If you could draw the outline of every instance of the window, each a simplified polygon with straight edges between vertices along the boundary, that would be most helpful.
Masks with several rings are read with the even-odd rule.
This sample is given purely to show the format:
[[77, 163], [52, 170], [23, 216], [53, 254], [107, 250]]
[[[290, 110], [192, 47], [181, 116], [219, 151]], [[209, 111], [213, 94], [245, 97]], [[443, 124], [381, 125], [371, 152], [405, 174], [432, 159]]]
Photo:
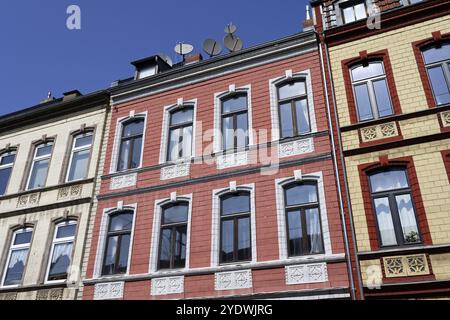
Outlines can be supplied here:
[[53, 142], [49, 142], [47, 143], [43, 143], [35, 147], [32, 165], [31, 166], [30, 174], [27, 186], [27, 190], [31, 190], [44, 187], [47, 177], [53, 146]]
[[382, 246], [396, 246], [417, 243], [421, 241], [420, 238], [413, 201], [406, 171], [404, 168], [391, 168], [387, 170], [378, 171], [369, 175], [370, 185], [373, 204], [375, 210], [377, 223]]
[[387, 81], [383, 63], [379, 61], [374, 61], [367, 64], [368, 65], [361, 64], [354, 66], [350, 71], [354, 95], [357, 108], [358, 116], [359, 121], [366, 121], [393, 115], [393, 109]]
[[310, 182], [303, 182], [305, 183], [289, 185], [284, 189], [286, 222], [288, 247], [288, 256], [298, 256], [324, 253], [323, 239], [319, 206], [317, 186], [316, 183]]
[[106, 275], [123, 274], [127, 272], [131, 235], [131, 231], [133, 223], [133, 211], [126, 210], [128, 211], [121, 211], [110, 216], [109, 226], [107, 236], [105, 254], [103, 265], [102, 275]]
[[169, 205], [163, 208], [161, 224], [159, 250], [159, 260], [158, 269], [167, 269], [184, 268], [186, 263], [187, 224], [188, 218], [189, 204], [185, 202], [178, 203]]
[[6, 269], [4, 273], [3, 280], [3, 286], [17, 286], [21, 284], [26, 263], [30, 247], [32, 237], [33, 229], [31, 228], [24, 228], [14, 232], [13, 237], [10, 248], [6, 265]]
[[345, 23], [349, 23], [354, 22], [358, 20], [364, 19], [368, 17], [368, 14], [366, 5], [365, 1], [348, 1], [348, 3], [344, 3], [340, 5], [341, 7], [343, 19], [344, 24]]
[[194, 107], [182, 107], [170, 112], [169, 137], [168, 151], [167, 160], [170, 161], [175, 161], [175, 160], [188, 158], [192, 156], [193, 134], [193, 127]]
[[251, 231], [250, 194], [247, 192], [241, 192], [234, 194], [228, 194], [221, 197], [220, 242], [220, 263], [229, 263], [241, 261], [247, 261], [251, 260]]
[[248, 96], [245, 94], [237, 94], [230, 97], [228, 97], [222, 100], [222, 114], [221, 118], [222, 124], [222, 146], [224, 150], [243, 148], [249, 145], [248, 122]]
[[81, 134], [74, 137], [71, 153], [68, 172], [66, 181], [69, 182], [74, 181], [81, 180], [86, 178], [88, 173], [88, 168], [92, 145], [93, 136], [92, 132], [84, 134]]
[[0, 155], [0, 196], [5, 195], [6, 191], [11, 175], [16, 156], [16, 152], [14, 151], [9, 151], [11, 152], [6, 152]]
[[68, 273], [68, 269], [71, 264], [72, 251], [73, 249], [75, 234], [77, 225], [76, 221], [68, 221], [57, 224], [52, 243], [49, 264], [47, 274], [47, 281], [53, 281], [66, 280]]
[[299, 135], [308, 133], [311, 131], [307, 97], [306, 85], [305, 81], [296, 81], [292, 82], [286, 83], [278, 87], [278, 100], [280, 124], [281, 138], [294, 137]]
[[433, 93], [436, 104], [439, 105], [450, 103], [450, 42], [445, 42], [438, 46], [435, 45], [429, 46], [422, 50], [423, 57], [429, 80]]
[[141, 158], [143, 137], [143, 133], [144, 129], [145, 119], [141, 118], [137, 118], [123, 123], [121, 136], [120, 140], [120, 144], [119, 159], [118, 164], [117, 171], [123, 171], [138, 168], [141, 163]]

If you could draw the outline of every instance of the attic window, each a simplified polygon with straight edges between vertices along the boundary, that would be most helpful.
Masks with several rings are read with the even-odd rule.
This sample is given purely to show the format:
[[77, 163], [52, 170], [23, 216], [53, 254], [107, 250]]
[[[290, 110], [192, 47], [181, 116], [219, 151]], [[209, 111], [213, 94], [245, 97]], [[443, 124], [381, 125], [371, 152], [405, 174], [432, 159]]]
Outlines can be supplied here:
[[367, 7], [365, 1], [347, 1], [349, 2], [341, 3], [340, 7], [342, 11], [343, 22], [346, 23], [350, 23], [367, 18], [368, 16], [368, 12]]
[[140, 79], [148, 77], [156, 74], [156, 66], [154, 65], [150, 65], [143, 67], [137, 71], [137, 79]]

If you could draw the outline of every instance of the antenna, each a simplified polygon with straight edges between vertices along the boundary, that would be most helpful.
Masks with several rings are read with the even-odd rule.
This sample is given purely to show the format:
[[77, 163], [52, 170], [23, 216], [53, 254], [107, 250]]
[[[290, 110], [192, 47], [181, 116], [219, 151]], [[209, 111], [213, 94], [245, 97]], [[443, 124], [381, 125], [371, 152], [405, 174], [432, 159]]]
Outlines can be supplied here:
[[232, 34], [229, 34], [224, 37], [224, 44], [226, 48], [232, 52], [240, 51], [243, 47], [243, 43], [241, 39], [239, 37]]
[[185, 61], [185, 55], [186, 55], [192, 52], [194, 48], [192, 45], [186, 43], [182, 43], [180, 42], [175, 46], [174, 51], [178, 54], [182, 56], [183, 62]]
[[233, 34], [237, 31], [237, 27], [230, 22], [225, 28], [225, 33], [229, 34]]
[[206, 39], [203, 44], [203, 48], [206, 53], [211, 57], [219, 55], [222, 51], [222, 47], [221, 46], [216, 40], [212, 39]]

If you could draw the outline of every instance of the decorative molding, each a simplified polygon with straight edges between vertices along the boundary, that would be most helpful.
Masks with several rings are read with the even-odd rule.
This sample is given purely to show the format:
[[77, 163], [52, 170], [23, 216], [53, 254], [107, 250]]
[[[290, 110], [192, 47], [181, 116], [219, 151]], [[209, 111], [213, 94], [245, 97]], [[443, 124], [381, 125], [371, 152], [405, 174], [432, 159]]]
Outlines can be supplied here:
[[215, 274], [215, 291], [224, 290], [232, 290], [239, 289], [252, 288], [253, 283], [252, 282], [252, 270], [241, 270], [243, 271], [221, 272]]
[[111, 180], [110, 186], [110, 190], [114, 190], [135, 186], [137, 183], [137, 173], [130, 173], [132, 174], [128, 174], [114, 177]]
[[442, 121], [443, 127], [450, 127], [450, 111], [448, 111], [444, 112], [440, 113], [440, 114]]
[[114, 282], [110, 283], [100, 283], [95, 285], [94, 294], [94, 300], [100, 300], [119, 299], [123, 298], [124, 288], [124, 282]]
[[388, 257], [383, 257], [383, 261], [385, 274], [387, 278], [401, 277], [410, 276], [425, 275], [429, 275], [430, 271], [428, 266], [428, 262], [427, 258], [425, 254], [421, 254], [417, 255], [402, 256]]
[[172, 277], [158, 278], [152, 279], [151, 295], [155, 296], [156, 295], [161, 295], [178, 294], [184, 292], [184, 276], [179, 276], [177, 277]]
[[6, 293], [0, 294], [0, 301], [3, 300], [3, 301], [8, 300], [17, 300], [18, 293], [16, 292], [10, 292]]
[[23, 195], [18, 198], [17, 207], [18, 208], [30, 207], [39, 205], [40, 198], [41, 194], [40, 192], [36, 193]]
[[286, 283], [287, 285], [315, 283], [328, 281], [327, 263], [318, 263], [316, 264], [308, 264], [288, 266], [285, 267]]
[[175, 178], [188, 176], [190, 172], [190, 163], [179, 163], [181, 164], [176, 164], [171, 166], [165, 167], [161, 169], [161, 180], [166, 180], [173, 179]]
[[244, 152], [225, 154], [218, 156], [216, 160], [217, 165], [217, 169], [223, 169], [240, 166], [247, 165], [248, 163], [248, 153], [249, 152], [245, 151]]
[[388, 122], [390, 123], [385, 123], [360, 129], [360, 134], [362, 142], [368, 142], [376, 140], [398, 136], [399, 135], [396, 123], [394, 122]]
[[62, 300], [63, 298], [63, 294], [64, 290], [63, 288], [60, 288], [56, 289], [51, 289], [39, 290], [36, 295], [36, 300]]
[[73, 185], [75, 186], [64, 187], [60, 189], [59, 188], [58, 196], [58, 200], [63, 200], [80, 198], [82, 195], [83, 186], [81, 185]]
[[313, 138], [309, 138], [308, 139], [298, 140], [279, 144], [278, 148], [278, 152], [279, 158], [282, 158], [291, 156], [304, 154], [313, 152], [314, 150]]

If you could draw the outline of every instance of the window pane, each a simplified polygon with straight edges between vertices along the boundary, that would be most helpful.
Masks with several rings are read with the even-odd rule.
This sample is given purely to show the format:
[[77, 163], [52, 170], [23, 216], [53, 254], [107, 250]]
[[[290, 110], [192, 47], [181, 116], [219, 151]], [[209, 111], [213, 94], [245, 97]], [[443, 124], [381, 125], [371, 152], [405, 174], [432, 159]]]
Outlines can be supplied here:
[[55, 245], [53, 251], [53, 256], [51, 262], [49, 273], [49, 280], [58, 280], [65, 279], [67, 276], [68, 269], [71, 263], [71, 259], [72, 249], [73, 244], [71, 243], [67, 243], [59, 244]]
[[373, 84], [374, 91], [378, 109], [378, 112], [380, 117], [388, 116], [393, 114], [391, 102], [387, 84], [386, 80], [382, 80], [374, 81]]
[[318, 202], [317, 194], [317, 190], [316, 185], [310, 184], [303, 184], [301, 185], [294, 185], [290, 187], [286, 188], [286, 202], [287, 206], [309, 203]]
[[131, 213], [123, 213], [111, 217], [110, 226], [109, 232], [110, 231], [131, 230], [132, 225], [133, 221], [133, 214]]
[[383, 63], [379, 62], [372, 62], [367, 65], [368, 66], [360, 65], [356, 67], [351, 70], [352, 78], [353, 81], [357, 81], [365, 79], [367, 79], [379, 76], [384, 75]]
[[129, 252], [130, 240], [130, 235], [129, 234], [121, 236], [120, 254], [119, 259], [118, 272], [121, 273], [125, 273], [127, 269]]
[[161, 231], [161, 238], [159, 263], [159, 268], [164, 269], [166, 269], [170, 268], [171, 245], [172, 233], [172, 229], [164, 229], [162, 230]]
[[371, 184], [372, 192], [376, 192], [392, 190], [397, 189], [407, 188], [409, 187], [405, 170], [398, 169], [400, 170], [394, 170], [384, 171], [370, 176], [370, 180]]
[[32, 231], [28, 231], [26, 232], [17, 232], [15, 238], [14, 245], [18, 245], [27, 244], [31, 242], [32, 235]]
[[222, 119], [222, 125], [223, 143], [223, 147], [225, 150], [234, 148], [234, 130], [233, 117], [226, 117]]
[[191, 108], [184, 108], [176, 111], [171, 114], [171, 125], [176, 125], [193, 121], [193, 109]]
[[48, 156], [51, 155], [53, 145], [46, 145], [41, 147], [39, 145], [37, 148], [36, 153], [36, 157]]
[[177, 268], [181, 268], [185, 267], [186, 253], [187, 228], [187, 226], [182, 226], [184, 227], [178, 227], [176, 230], [175, 246], [174, 259], [174, 267]]
[[11, 154], [9, 155], [5, 155], [1, 157], [0, 166], [8, 165], [9, 164], [13, 164], [15, 160], [15, 154]]
[[57, 232], [56, 238], [58, 239], [72, 237], [76, 234], [75, 233], [77, 225], [75, 224], [70, 224], [68, 225], [62, 225], [58, 227]]
[[397, 245], [397, 241], [396, 239], [390, 207], [388, 198], [379, 198], [374, 200], [375, 207], [376, 211], [378, 226], [381, 238], [382, 245], [385, 246], [393, 245]]
[[183, 129], [183, 136], [182, 147], [183, 145], [182, 152], [182, 156], [185, 157], [191, 157], [192, 155], [192, 133], [193, 135], [192, 128], [193, 130], [192, 126], [188, 126]]
[[86, 146], [90, 146], [92, 143], [93, 136], [92, 135], [88, 135], [86, 136], [82, 136], [76, 137], [75, 144], [75, 146], [73, 147], [77, 148]]
[[115, 272], [115, 266], [116, 256], [117, 252], [118, 236], [113, 236], [115, 237], [109, 237], [107, 243], [105, 259], [103, 269], [103, 274], [105, 275], [114, 274]]
[[432, 68], [428, 68], [428, 73], [432, 87], [435, 99], [437, 104], [443, 104], [450, 103], [450, 94], [449, 90], [444, 74], [444, 72], [441, 66], [437, 66]]
[[71, 167], [69, 173], [68, 181], [80, 180], [86, 178], [87, 174], [88, 167], [90, 154], [90, 150], [89, 149], [87, 150], [80, 151], [74, 153], [72, 159]]
[[238, 259], [239, 261], [244, 260], [249, 260], [251, 257], [251, 243], [250, 218], [248, 217], [244, 218], [238, 219]]
[[168, 161], [172, 161], [178, 159], [179, 157], [179, 150], [180, 130], [182, 129], [174, 129], [170, 131], [169, 144], [169, 146]]
[[290, 211], [287, 215], [288, 230], [289, 248], [289, 254], [294, 256], [302, 254], [302, 242], [303, 244], [302, 235], [301, 215], [300, 211]]
[[137, 168], [140, 166], [141, 158], [142, 142], [142, 138], [136, 138], [138, 139], [133, 139], [134, 146], [133, 147], [133, 152], [131, 166], [130, 168], [132, 169]]
[[248, 122], [247, 113], [243, 113], [245, 114], [241, 114], [237, 115], [237, 121], [236, 126], [237, 130], [236, 134], [237, 138], [237, 146], [238, 148], [245, 147], [248, 145]]
[[127, 123], [123, 126], [123, 132], [122, 136], [124, 137], [128, 137], [132, 136], [139, 135], [143, 134], [144, 126], [144, 120], [142, 119], [143, 120], [139, 120]]
[[450, 43], [444, 43], [440, 48], [432, 47], [423, 51], [423, 54], [426, 65], [427, 64], [444, 61], [450, 59]]
[[411, 197], [409, 194], [404, 195], [396, 196], [396, 200], [402, 228], [405, 243], [415, 243], [420, 241], [416, 218], [413, 207]]
[[233, 255], [234, 249], [233, 245], [234, 239], [234, 230], [233, 228], [234, 224], [233, 220], [229, 220], [225, 221], [222, 221], [221, 226], [221, 262], [230, 262], [234, 260]]
[[293, 119], [291, 103], [286, 103], [288, 104], [281, 104], [280, 107], [281, 132], [281, 136], [282, 138], [289, 137], [294, 137]]
[[175, 223], [186, 222], [188, 218], [188, 205], [186, 204], [178, 204], [164, 209], [163, 216], [163, 224], [170, 224]]
[[240, 194], [236, 195], [229, 195], [222, 198], [222, 215], [227, 215], [237, 213], [243, 213], [250, 212], [250, 198], [248, 194]]
[[245, 109], [247, 109], [247, 96], [245, 95], [239, 95], [231, 98], [229, 98], [223, 101], [223, 113], [227, 113]]
[[5, 286], [15, 285], [19, 285], [21, 282], [28, 253], [28, 249], [23, 249], [21, 250], [16, 250], [12, 251], [10, 258], [4, 283]]
[[309, 113], [306, 98], [295, 102], [296, 107], [297, 123], [297, 127], [300, 133], [302, 134], [310, 132], [309, 115]]
[[371, 104], [369, 96], [368, 88], [366, 83], [360, 85], [354, 86], [355, 95], [359, 118], [361, 121], [373, 119], [373, 116]]
[[344, 21], [345, 23], [349, 23], [355, 21], [355, 16], [353, 7], [348, 7], [343, 9]]
[[7, 186], [8, 185], [12, 170], [11, 166], [10, 168], [2, 169], [0, 171], [0, 196], [5, 194]]
[[357, 20], [363, 19], [367, 17], [367, 15], [365, 5], [364, 3], [361, 3], [354, 6], [354, 7], [356, 19]]
[[29, 190], [38, 188], [43, 187], [44, 187], [47, 174], [48, 170], [49, 160], [47, 159], [48, 160], [43, 160], [34, 162], [28, 187]]
[[128, 167], [128, 163], [130, 155], [131, 147], [131, 140], [127, 140], [122, 142], [120, 151], [118, 169], [119, 171], [129, 169]]
[[307, 228], [308, 240], [310, 251], [309, 253], [312, 254], [323, 253], [323, 246], [321, 228], [321, 224], [319, 210], [316, 208], [313, 209], [309, 209], [305, 211]]
[[306, 89], [305, 82], [301, 81], [296, 81], [298, 82], [289, 83], [280, 87], [279, 88], [279, 99], [281, 100], [306, 94]]

